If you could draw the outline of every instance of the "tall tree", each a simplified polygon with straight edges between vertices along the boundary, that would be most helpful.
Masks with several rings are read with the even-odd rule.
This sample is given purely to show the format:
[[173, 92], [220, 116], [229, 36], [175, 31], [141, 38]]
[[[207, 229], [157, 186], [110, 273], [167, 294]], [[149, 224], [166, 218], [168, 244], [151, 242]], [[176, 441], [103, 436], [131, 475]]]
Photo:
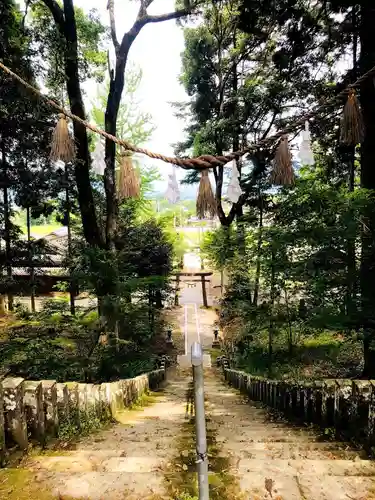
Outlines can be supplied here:
[[[15, 258], [19, 257], [16, 251], [17, 247], [17, 241], [20, 231], [14, 225], [11, 220], [13, 200], [17, 198], [27, 185], [30, 190], [30, 172], [33, 168], [47, 172], [47, 178], [50, 173], [48, 162], [48, 127], [52, 125], [46, 107], [33, 96], [26, 96], [23, 88], [5, 73], [0, 74], [0, 135], [1, 171], [0, 178], [3, 194], [2, 213], [3, 225], [2, 238], [5, 242], [5, 248], [2, 252], [1, 259], [7, 270], [8, 288], [11, 288], [12, 274], [12, 264]], [[7, 0], [1, 3], [0, 12], [3, 23], [0, 29], [0, 59], [8, 66], [27, 80], [35, 83], [35, 78], [33, 70], [33, 59], [35, 55], [32, 47], [30, 33], [24, 26], [19, 8], [13, 0]], [[34, 204], [39, 205], [45, 195], [39, 191], [34, 195]], [[30, 168], [24, 168], [27, 160]], [[11, 297], [8, 305], [12, 307]]]
[[[331, 64], [327, 54], [331, 48], [331, 44], [323, 51], [319, 41], [325, 28], [324, 17], [318, 7], [313, 7], [307, 2], [298, 2], [298, 7], [288, 7], [288, 3], [273, 2], [271, 7], [265, 2], [252, 2], [252, 17], [247, 25], [239, 15], [240, 1], [208, 1], [204, 14], [204, 22], [196, 28], [185, 28], [185, 51], [183, 55], [183, 70], [182, 81], [191, 98], [190, 109], [193, 118], [187, 129], [188, 139], [177, 147], [177, 152], [190, 151], [196, 154], [220, 154], [263, 139], [289, 121], [291, 113], [298, 114], [305, 110], [307, 105], [312, 102], [327, 79], [332, 80]], [[237, 203], [233, 204], [228, 214], [223, 211], [222, 202], [224, 176], [222, 167], [213, 168], [216, 186], [216, 198], [219, 218], [222, 225], [229, 225], [242, 210], [241, 208], [253, 194], [257, 179], [269, 165], [271, 156], [267, 154], [253, 154], [251, 160], [244, 164], [242, 179], [244, 193]], [[197, 182], [197, 174], [191, 174], [186, 180]], [[315, 75], [317, 63], [321, 69], [319, 76]]]
[[[64, 78], [71, 112], [84, 120], [87, 119], [81, 86], [81, 73], [86, 69], [87, 59], [83, 56], [88, 43], [98, 51], [100, 39], [104, 29], [96, 18], [90, 19], [85, 19], [80, 10], [76, 11], [72, 0], [64, 0], [62, 6], [55, 0], [41, 0], [47, 8], [52, 16], [55, 24], [53, 46], [60, 48], [58, 55], [63, 58]], [[90, 181], [90, 163], [89, 138], [86, 128], [75, 120], [73, 125], [76, 148], [76, 160], [74, 164], [75, 178], [76, 182], [83, 229], [86, 241], [93, 246], [103, 246], [104, 244], [96, 214], [93, 193]], [[61, 73], [57, 71], [60, 76], [59, 80], [61, 81]], [[53, 66], [49, 65], [50, 72]], [[50, 38], [47, 42], [51, 45]], [[82, 30], [78, 31], [80, 26]]]
[[[153, 23], [158, 23], [175, 19], [179, 19], [192, 13], [199, 2], [187, 2], [188, 6], [174, 11], [158, 15], [149, 15], [148, 10], [154, 0], [140, 0], [138, 14], [130, 30], [125, 33], [120, 40], [117, 33], [115, 19], [115, 4], [114, 0], [109, 0], [107, 6], [109, 12], [110, 26], [112, 41], [116, 56], [115, 68], [109, 68], [110, 78], [110, 84], [105, 115], [105, 129], [109, 134], [116, 135], [117, 131], [117, 119], [125, 83], [125, 71], [127, 66], [129, 53], [131, 47], [141, 31], [147, 25]], [[116, 146], [111, 140], [106, 140], [105, 154], [106, 160], [105, 183], [107, 208], [106, 209], [107, 216], [106, 223], [106, 238], [108, 247], [113, 245], [116, 226], [117, 206], [115, 180], [115, 172]]]

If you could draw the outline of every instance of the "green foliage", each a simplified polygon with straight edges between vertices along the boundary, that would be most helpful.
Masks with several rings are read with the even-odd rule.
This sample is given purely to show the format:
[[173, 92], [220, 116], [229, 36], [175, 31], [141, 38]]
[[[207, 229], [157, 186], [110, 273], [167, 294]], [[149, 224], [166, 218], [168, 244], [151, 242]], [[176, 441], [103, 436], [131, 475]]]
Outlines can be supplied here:
[[[292, 353], [288, 350], [289, 333], [284, 325], [279, 325], [273, 340], [273, 359], [272, 376], [276, 378], [283, 378], [297, 380], [319, 379], [326, 378], [355, 378], [360, 376], [363, 368], [363, 356], [361, 342], [349, 339], [332, 331], [310, 331], [303, 328], [293, 327], [294, 344]], [[262, 330], [260, 330], [259, 322], [257, 331], [248, 323], [241, 339], [237, 344], [238, 350], [235, 355], [235, 361], [239, 368], [257, 375], [267, 376], [269, 372], [268, 349], [268, 329], [265, 323]]]
[[[143, 76], [141, 69], [134, 66], [128, 68], [125, 82], [125, 86], [121, 103], [118, 114], [117, 125], [118, 136], [127, 141], [137, 146], [144, 144], [150, 139], [155, 129], [151, 114], [142, 110], [142, 104], [137, 95]], [[109, 81], [105, 81], [100, 87], [96, 100], [91, 110], [91, 114], [95, 122], [100, 128], [104, 128], [106, 102], [109, 90]]]
[[[65, 39], [56, 28], [54, 20], [48, 7], [42, 1], [32, 2], [28, 21], [32, 32], [33, 40], [36, 45], [39, 54], [44, 60], [43, 70], [47, 87], [51, 89], [58, 97], [60, 101], [64, 94], [65, 80], [64, 63]], [[99, 13], [93, 8], [87, 14], [83, 9], [76, 7], [75, 12], [78, 39], [80, 80], [84, 81], [93, 77], [98, 83], [103, 81], [105, 68], [107, 61], [107, 55], [104, 46], [108, 34], [105, 26], [101, 23]]]
[[153, 342], [165, 330], [161, 309], [169, 293], [168, 276], [172, 269], [173, 247], [170, 237], [161, 223], [153, 219], [140, 222], [137, 215], [137, 207], [125, 204], [121, 208], [120, 220], [116, 241], [116, 251], [94, 248], [85, 244], [78, 238], [75, 243], [73, 257], [69, 262], [74, 278], [80, 287], [98, 296], [100, 313], [76, 307], [76, 316], [70, 316], [68, 296], [45, 300], [41, 313], [32, 314], [20, 309], [19, 316], [26, 320], [20, 328], [10, 329], [4, 342], [0, 342], [0, 357], [3, 369], [28, 378], [53, 378], [57, 380], [104, 381], [136, 376], [155, 367], [155, 358], [152, 353]]
[[[109, 337], [109, 343], [104, 344], [99, 342], [100, 335], [107, 333], [100, 325], [96, 311], [88, 313], [78, 313], [76, 317], [61, 313], [60, 303], [56, 309], [50, 302], [42, 312], [34, 315], [19, 326], [11, 327], [6, 331], [6, 337], [0, 343], [1, 369], [14, 375], [32, 379], [55, 379], [62, 382], [72, 380], [84, 382], [101, 382], [123, 378], [129, 378], [154, 369], [156, 359], [150, 352], [152, 342], [147, 311], [143, 308], [135, 306], [123, 311], [120, 320], [121, 339], [119, 345], [115, 346]], [[164, 328], [158, 319], [155, 323], [155, 331], [159, 332]]]
[[222, 227], [215, 231], [205, 233], [205, 234], [201, 249], [203, 253], [210, 262], [213, 267], [218, 270], [221, 270], [230, 265], [231, 261], [235, 255], [235, 234], [232, 227]]
[[58, 438], [62, 441], [66, 442], [78, 437], [78, 436], [83, 437], [88, 435], [91, 433], [99, 430], [111, 421], [110, 413], [102, 411], [99, 417], [95, 407], [89, 408], [85, 411], [81, 411], [72, 405], [70, 405], [68, 417], [64, 412], [59, 412], [59, 419]]
[[[119, 137], [137, 146], [142, 146], [151, 138], [155, 128], [153, 123], [151, 114], [142, 110], [142, 104], [137, 95], [143, 77], [142, 70], [134, 66], [128, 68], [123, 95], [117, 118], [117, 133]], [[141, 200], [137, 203], [145, 209], [147, 205], [145, 197], [152, 192], [153, 183], [160, 179], [160, 173], [157, 168], [151, 165], [145, 165], [134, 156], [133, 163], [137, 170], [141, 181]], [[97, 126], [103, 129], [105, 128], [105, 112], [109, 87], [109, 81], [105, 81], [104, 88], [101, 84], [96, 100], [93, 104], [91, 114]], [[117, 163], [119, 167], [121, 160], [121, 150], [117, 147]]]
[[[253, 372], [275, 376], [316, 377], [346, 377], [359, 376], [363, 367], [363, 354], [357, 334], [362, 324], [358, 283], [359, 275], [359, 238], [357, 222], [364, 207], [373, 202], [371, 194], [362, 189], [348, 192], [345, 183], [336, 178], [325, 179], [327, 158], [317, 155], [317, 165], [313, 168], [302, 168], [293, 189], [279, 189], [262, 200], [262, 225], [260, 225], [260, 205], [250, 206], [241, 227], [245, 234], [245, 248], [238, 246], [238, 226], [223, 241], [223, 228], [210, 235], [205, 243], [205, 252], [219, 270], [222, 266], [226, 269], [229, 279], [221, 305], [220, 323], [224, 331], [230, 353], [233, 345], [240, 346], [242, 353], [236, 360], [241, 366]], [[347, 250], [349, 241], [354, 241], [355, 254], [352, 269]]]

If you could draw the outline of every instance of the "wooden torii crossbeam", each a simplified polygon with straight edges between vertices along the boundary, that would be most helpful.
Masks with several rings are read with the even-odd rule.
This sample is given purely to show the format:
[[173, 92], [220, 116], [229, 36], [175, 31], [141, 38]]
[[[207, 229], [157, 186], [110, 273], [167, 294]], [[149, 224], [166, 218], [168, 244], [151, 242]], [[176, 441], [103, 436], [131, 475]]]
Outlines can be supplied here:
[[178, 306], [179, 304], [178, 297], [179, 285], [182, 277], [198, 277], [198, 279], [193, 279], [190, 281], [197, 282], [201, 282], [202, 292], [203, 306], [207, 308], [208, 306], [206, 283], [208, 282], [207, 277], [212, 276], [213, 272], [211, 271], [181, 271], [172, 273], [176, 277], [171, 279], [176, 282], [175, 305]]

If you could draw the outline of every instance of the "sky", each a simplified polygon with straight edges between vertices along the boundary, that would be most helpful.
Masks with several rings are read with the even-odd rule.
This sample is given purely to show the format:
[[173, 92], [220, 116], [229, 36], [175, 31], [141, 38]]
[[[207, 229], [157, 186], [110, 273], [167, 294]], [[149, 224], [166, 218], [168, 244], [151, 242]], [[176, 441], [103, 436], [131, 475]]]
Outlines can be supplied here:
[[[176, 21], [172, 20], [166, 22], [147, 25], [143, 28], [133, 44], [130, 51], [129, 63], [138, 65], [143, 70], [143, 78], [138, 94], [142, 108], [151, 114], [156, 127], [155, 131], [152, 137], [144, 146], [155, 152], [173, 156], [173, 144], [184, 139], [184, 123], [176, 118], [170, 102], [177, 101], [186, 101], [188, 97], [178, 80], [181, 69], [181, 53], [184, 48], [183, 29], [176, 25]], [[139, 0], [115, 0], [116, 27], [119, 41], [132, 24], [136, 17], [139, 6]], [[81, 7], [86, 11], [95, 8], [100, 14], [103, 24], [108, 25], [108, 12], [106, 8], [107, 0], [75, 0], [75, 5]], [[149, 14], [160, 14], [174, 10], [175, 0], [155, 0], [148, 10]], [[153, 164], [158, 166], [166, 178], [172, 167], [166, 163], [152, 160]], [[96, 94], [96, 84], [87, 86], [88, 98], [94, 98]], [[178, 178], [182, 178], [186, 174], [179, 168]]]

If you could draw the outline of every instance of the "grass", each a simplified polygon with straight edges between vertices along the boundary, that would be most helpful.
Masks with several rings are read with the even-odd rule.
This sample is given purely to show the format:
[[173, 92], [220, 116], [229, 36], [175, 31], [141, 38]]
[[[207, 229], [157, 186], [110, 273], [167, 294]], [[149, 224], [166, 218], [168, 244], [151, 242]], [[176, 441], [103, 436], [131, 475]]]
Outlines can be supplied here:
[[[31, 234], [35, 236], [43, 237], [52, 232], [62, 227], [61, 225], [56, 223], [56, 224], [41, 225], [37, 225], [31, 226]], [[26, 227], [21, 227], [23, 234], [27, 234], [27, 232]]]
[[149, 407], [157, 402], [157, 393], [150, 392], [148, 393], [144, 392], [138, 399], [132, 403], [128, 409], [128, 410], [133, 411], [142, 411], [145, 407]]

